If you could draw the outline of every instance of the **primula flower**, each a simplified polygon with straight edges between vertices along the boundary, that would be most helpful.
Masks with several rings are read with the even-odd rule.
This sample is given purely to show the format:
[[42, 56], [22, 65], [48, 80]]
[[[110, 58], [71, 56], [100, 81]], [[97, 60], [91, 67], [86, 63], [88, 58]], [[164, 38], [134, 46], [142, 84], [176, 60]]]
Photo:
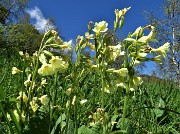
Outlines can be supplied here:
[[42, 64], [46, 64], [46, 58], [43, 52], [41, 55], [40, 53], [39, 59]]
[[28, 99], [25, 93], [26, 92], [21, 92], [23, 91], [19, 92], [19, 97], [16, 98], [19, 100], [23, 99], [21, 100], [26, 103], [27, 103]]
[[132, 80], [130, 82], [129, 90], [132, 91], [136, 90], [140, 84], [141, 85], [143, 82], [143, 81], [140, 77], [134, 76]]
[[37, 97], [33, 97], [32, 101], [30, 102], [31, 108], [33, 111], [34, 112], [36, 112], [39, 106], [38, 105], [36, 102], [37, 101]]
[[164, 57], [166, 57], [166, 53], [168, 52], [169, 48], [170, 44], [169, 46], [170, 43], [166, 42], [168, 43], [166, 43], [162, 46], [160, 46], [160, 47], [156, 49], [152, 49], [151, 52], [156, 52], [160, 54]]
[[31, 73], [30, 75], [29, 73], [28, 78], [24, 83], [24, 84], [26, 87], [30, 86], [31, 82], [32, 82], [31, 79]]
[[70, 96], [70, 95], [72, 92], [72, 88], [68, 88], [66, 91], [66, 95], [69, 96]]
[[87, 102], [87, 99], [83, 99], [85, 100], [81, 100], [80, 103], [82, 105]]
[[52, 75], [54, 74], [54, 71], [50, 64], [44, 64], [41, 66], [42, 67], [38, 69], [38, 73], [43, 76]]
[[143, 32], [143, 28], [141, 27], [142, 26], [138, 27], [135, 31], [131, 36], [131, 37], [136, 36], [137, 36], [141, 33]]
[[13, 112], [17, 121], [19, 122], [20, 118], [17, 110], [14, 110]]
[[120, 17], [125, 15], [126, 13], [131, 7], [127, 7], [129, 8], [125, 8], [121, 10], [115, 9], [116, 20], [117, 19], [121, 18]]
[[66, 63], [62, 60], [63, 59], [58, 56], [52, 56], [52, 59], [48, 62], [51, 63], [51, 67], [55, 68], [59, 68], [64, 64]]
[[108, 46], [110, 50], [110, 59], [114, 61], [115, 61], [115, 60], [119, 55], [120, 57], [121, 49], [121, 45], [119, 44], [115, 46]]
[[12, 67], [12, 73], [13, 75], [17, 73], [24, 72], [20, 70], [15, 67]]
[[96, 21], [95, 26], [93, 30], [96, 34], [99, 34], [101, 32], [106, 32], [108, 30], [107, 25], [108, 27], [108, 23], [106, 21], [102, 21], [98, 23]]
[[65, 48], [69, 50], [71, 50], [72, 42], [72, 40], [68, 41], [70, 42], [63, 42], [62, 46], [61, 44], [60, 47], [61, 49], [65, 49]]
[[112, 69], [108, 69], [107, 72], [112, 72], [117, 73], [121, 76], [127, 76], [128, 72], [128, 69], [126, 68], [122, 68], [118, 70]]
[[94, 39], [94, 35], [93, 34], [89, 34], [89, 32], [87, 32], [86, 31], [85, 36], [88, 40], [90, 39]]
[[44, 106], [47, 106], [49, 102], [49, 99], [47, 95], [43, 95], [43, 97], [42, 95], [40, 99], [39, 97], [39, 99]]

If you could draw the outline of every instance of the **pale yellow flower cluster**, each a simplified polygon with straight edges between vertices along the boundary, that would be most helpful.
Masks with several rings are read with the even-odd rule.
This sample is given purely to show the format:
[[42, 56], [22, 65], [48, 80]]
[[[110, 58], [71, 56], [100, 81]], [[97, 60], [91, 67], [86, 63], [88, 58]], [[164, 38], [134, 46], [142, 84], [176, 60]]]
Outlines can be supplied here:
[[94, 28], [95, 29], [92, 29], [98, 36], [99, 34], [107, 31], [108, 30], [107, 25], [108, 27], [108, 23], [106, 21], [102, 21], [98, 23], [96, 21]]
[[57, 56], [52, 56], [52, 57], [49, 61], [50, 64], [46, 63], [46, 58], [42, 56], [41, 58], [40, 56], [40, 60], [42, 64], [41, 68], [38, 69], [38, 73], [43, 76], [52, 75], [58, 72], [58, 71], [62, 73], [68, 68], [68, 63], [64, 61], [63, 60], [61, 57]]
[[123, 26], [126, 12], [132, 7], [128, 7], [130, 8], [125, 8], [121, 10], [115, 9], [116, 20], [114, 22], [114, 31], [116, 31], [119, 25], [120, 28]]

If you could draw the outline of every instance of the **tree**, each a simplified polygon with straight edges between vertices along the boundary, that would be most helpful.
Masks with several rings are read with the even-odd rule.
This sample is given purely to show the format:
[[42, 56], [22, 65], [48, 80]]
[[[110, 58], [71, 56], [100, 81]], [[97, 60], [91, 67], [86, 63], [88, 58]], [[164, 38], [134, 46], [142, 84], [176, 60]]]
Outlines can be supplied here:
[[18, 21], [21, 17], [22, 19], [22, 17], [25, 12], [25, 8], [27, 5], [29, 1], [30, 0], [0, 0], [0, 23], [2, 24], [6, 24], [6, 23]]
[[0, 37], [0, 46], [1, 50], [2, 48], [7, 50], [11, 52], [11, 50], [19, 50], [29, 52], [31, 54], [37, 50], [38, 50], [39, 46], [41, 42], [42, 38], [43, 35], [39, 33], [39, 32], [35, 27], [30, 24], [26, 23], [27, 24], [12, 24], [8, 26], [1, 27], [2, 31], [1, 33], [2, 33]]
[[172, 79], [176, 79], [174, 80], [180, 81], [180, 25], [179, 21], [180, 15], [180, 1], [176, 0], [166, 0], [163, 5], [163, 8], [164, 14], [162, 18], [158, 17], [152, 13], [148, 13], [146, 14], [148, 22], [156, 27], [156, 33], [158, 42], [158, 46], [168, 41], [169, 43], [170, 41], [170, 49], [167, 55], [166, 61], [165, 59], [163, 62], [164, 63], [158, 66], [158, 70], [162, 76], [163, 73], [163, 76]]

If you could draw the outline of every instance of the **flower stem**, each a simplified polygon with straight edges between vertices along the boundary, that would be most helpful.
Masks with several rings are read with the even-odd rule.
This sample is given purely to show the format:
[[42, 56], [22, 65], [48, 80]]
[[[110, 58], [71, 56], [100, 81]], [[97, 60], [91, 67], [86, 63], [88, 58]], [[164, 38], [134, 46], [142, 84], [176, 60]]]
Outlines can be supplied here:
[[128, 105], [128, 98], [129, 92], [127, 89], [126, 92], [124, 100], [123, 114], [122, 117], [122, 130], [123, 130], [127, 129], [125, 127], [125, 118], [127, 113]]

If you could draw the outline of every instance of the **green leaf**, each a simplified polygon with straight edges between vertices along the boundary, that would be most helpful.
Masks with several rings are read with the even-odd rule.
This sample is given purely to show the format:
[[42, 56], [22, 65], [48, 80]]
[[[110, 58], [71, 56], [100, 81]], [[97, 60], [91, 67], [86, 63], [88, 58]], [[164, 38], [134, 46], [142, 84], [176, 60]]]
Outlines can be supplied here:
[[82, 125], [78, 130], [78, 134], [95, 134], [92, 130], [84, 125]]
[[[56, 131], [58, 126], [59, 126], [61, 122], [62, 124], [65, 119], [66, 119], [66, 115], [64, 114], [62, 114], [57, 120], [54, 127], [53, 128], [51, 132], [51, 134], [55, 134]], [[58, 127], [58, 129], [59, 129], [59, 128]]]

